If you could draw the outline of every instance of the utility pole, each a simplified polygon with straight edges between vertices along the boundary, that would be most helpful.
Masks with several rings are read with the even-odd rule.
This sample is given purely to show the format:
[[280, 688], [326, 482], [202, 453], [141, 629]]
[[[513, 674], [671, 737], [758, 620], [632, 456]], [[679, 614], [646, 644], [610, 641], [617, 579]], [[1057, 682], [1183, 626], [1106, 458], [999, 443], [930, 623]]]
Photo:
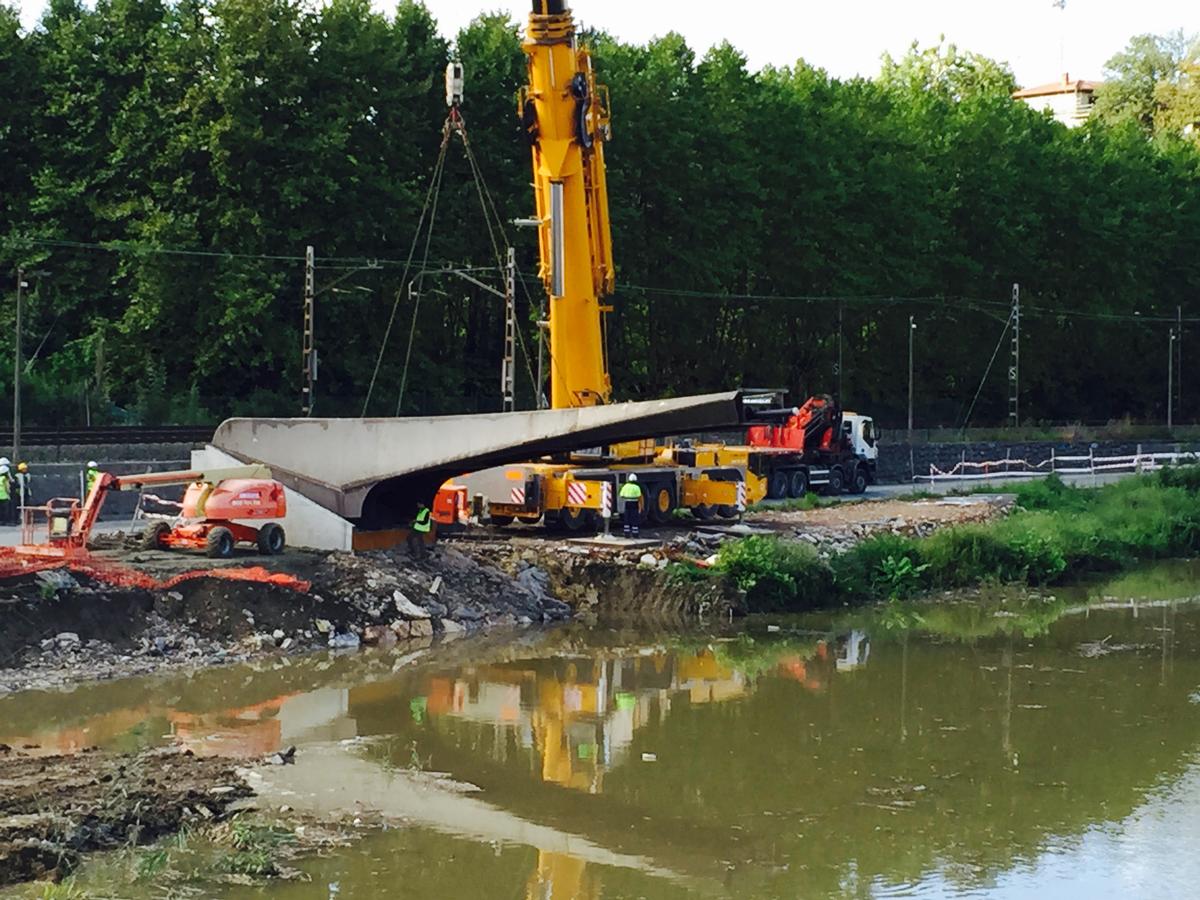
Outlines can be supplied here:
[[1174, 377], [1174, 364], [1177, 336], [1176, 328], [1172, 327], [1170, 331], [1168, 359], [1168, 384], [1167, 407], [1167, 418], [1166, 420], [1168, 432], [1173, 428]]
[[837, 387], [837, 393], [836, 397], [838, 406], [841, 407], [843, 403], [843, 321], [844, 305], [843, 301], [839, 301], [838, 308], [838, 326], [837, 349], [837, 359], [835, 367], [835, 371]]
[[1183, 381], [1182, 376], [1182, 340], [1183, 336], [1182, 305], [1177, 305], [1177, 318], [1175, 352], [1175, 377], [1177, 386], [1176, 413], [1183, 419], [1182, 394]]
[[[515, 277], [516, 268], [514, 247], [508, 246], [505, 276], [505, 321], [504, 354], [502, 362], [501, 384], [503, 403], [503, 411], [507, 412], [515, 410], [515, 364], [516, 342]], [[535, 391], [540, 390], [540, 386], [535, 384]]]
[[913, 436], [914, 377], [914, 334], [916, 329], [915, 316], [909, 315], [909, 323], [908, 346], [909, 351], [908, 380], [908, 406], [907, 427], [908, 439], [911, 444]]
[[1009, 415], [1010, 423], [1014, 428], [1019, 426], [1019, 373], [1020, 351], [1020, 295], [1019, 284], [1014, 283], [1012, 290], [1012, 306], [1011, 317], [1012, 321], [1011, 360], [1008, 374], [1010, 387], [1009, 406]]
[[13, 426], [12, 461], [14, 468], [20, 459], [21, 423], [21, 379], [22, 357], [22, 324], [23, 290], [26, 285], [25, 280], [25, 271], [23, 267], [17, 267], [17, 276], [14, 363]]
[[313, 410], [314, 387], [317, 376], [317, 364], [315, 346], [315, 320], [315, 261], [314, 246], [306, 246], [304, 286], [304, 311], [302, 359], [304, 381], [302, 389], [302, 414], [306, 417], [311, 417]]

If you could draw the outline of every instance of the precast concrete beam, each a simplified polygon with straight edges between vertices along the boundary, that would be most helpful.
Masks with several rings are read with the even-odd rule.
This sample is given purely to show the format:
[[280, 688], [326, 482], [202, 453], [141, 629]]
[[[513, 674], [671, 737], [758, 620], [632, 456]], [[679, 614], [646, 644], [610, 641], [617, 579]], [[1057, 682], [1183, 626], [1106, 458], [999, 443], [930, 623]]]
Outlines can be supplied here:
[[411, 517], [413, 501], [430, 498], [444, 480], [469, 472], [514, 462], [642, 438], [654, 438], [737, 426], [745, 420], [740, 391], [699, 396], [568, 409], [412, 418], [232, 418], [220, 424], [212, 444], [241, 461], [268, 464], [276, 478], [339, 515], [373, 525], [395, 524]]

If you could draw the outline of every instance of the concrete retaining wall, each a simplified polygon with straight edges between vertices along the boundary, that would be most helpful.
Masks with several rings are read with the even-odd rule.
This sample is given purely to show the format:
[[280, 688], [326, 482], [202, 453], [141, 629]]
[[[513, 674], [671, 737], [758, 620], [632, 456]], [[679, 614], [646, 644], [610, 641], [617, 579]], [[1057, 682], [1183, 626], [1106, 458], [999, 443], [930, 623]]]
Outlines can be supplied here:
[[[54, 497], [81, 497], [83, 471], [88, 459], [93, 458], [100, 464], [102, 469], [118, 475], [186, 469], [190, 464], [187, 454], [177, 458], [170, 458], [115, 462], [107, 461], [100, 453], [93, 457], [86, 456], [79, 462], [62, 462], [44, 463], [30, 460], [32, 503], [27, 498], [26, 505], [39, 505]], [[132, 517], [138, 501], [137, 492], [110, 492], [105, 500], [101, 517], [104, 521]], [[182, 498], [183, 488], [164, 488], [153, 492], [167, 499], [178, 500]]]

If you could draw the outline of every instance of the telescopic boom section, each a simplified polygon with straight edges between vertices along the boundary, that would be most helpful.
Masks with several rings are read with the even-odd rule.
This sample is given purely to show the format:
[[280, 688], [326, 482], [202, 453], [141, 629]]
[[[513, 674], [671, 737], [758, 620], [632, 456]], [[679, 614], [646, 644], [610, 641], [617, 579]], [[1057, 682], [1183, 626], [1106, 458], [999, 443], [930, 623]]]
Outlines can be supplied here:
[[518, 109], [531, 146], [540, 246], [540, 270], [549, 298], [551, 406], [556, 409], [604, 404], [611, 400], [611, 385], [605, 349], [601, 300], [613, 291], [612, 253], [603, 146], [609, 135], [607, 89], [597, 86], [588, 49], [578, 47], [573, 16], [564, 0], [534, 0], [523, 47], [528, 61], [528, 86], [522, 90]]

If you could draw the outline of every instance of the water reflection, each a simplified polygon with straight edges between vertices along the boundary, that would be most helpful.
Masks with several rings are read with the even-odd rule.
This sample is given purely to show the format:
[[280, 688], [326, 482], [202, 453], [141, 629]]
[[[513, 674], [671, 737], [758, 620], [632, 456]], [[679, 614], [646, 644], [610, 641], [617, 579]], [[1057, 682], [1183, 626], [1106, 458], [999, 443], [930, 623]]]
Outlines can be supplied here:
[[[746, 897], [912, 895], [1076, 896], [1097, 891], [1097, 871], [1130, 886], [1135, 861], [1189, 853], [1199, 833], [1200, 778], [1195, 759], [1200, 735], [1200, 610], [1194, 605], [1154, 599], [1131, 604], [1109, 588], [1094, 588], [1091, 606], [1074, 594], [998, 604], [895, 607], [880, 612], [751, 623], [745, 631], [691, 635], [571, 628], [551, 633], [518, 654], [463, 653], [461, 659], [392, 669], [392, 656], [362, 656], [103, 686], [58, 696], [49, 722], [45, 704], [0, 700], [0, 741], [13, 744], [134, 746], [175, 741], [202, 752], [258, 756], [290, 743], [307, 744], [315, 795], [334, 808], [386, 808], [422, 825], [374, 836], [353, 851], [309, 864], [313, 886], [280, 886], [281, 895], [317, 897], [320, 883], [367, 884], [398, 854], [421, 852], [433, 871], [411, 896], [491, 896], [566, 897], [665, 896], [696, 891]], [[1163, 864], [1152, 894], [1187, 897], [1200, 869]], [[474, 795], [442, 796], [412, 771], [442, 771], [482, 789]], [[350, 749], [337, 743], [353, 736], [373, 739]], [[1194, 593], [1193, 583], [1176, 580], [1175, 595]]]

